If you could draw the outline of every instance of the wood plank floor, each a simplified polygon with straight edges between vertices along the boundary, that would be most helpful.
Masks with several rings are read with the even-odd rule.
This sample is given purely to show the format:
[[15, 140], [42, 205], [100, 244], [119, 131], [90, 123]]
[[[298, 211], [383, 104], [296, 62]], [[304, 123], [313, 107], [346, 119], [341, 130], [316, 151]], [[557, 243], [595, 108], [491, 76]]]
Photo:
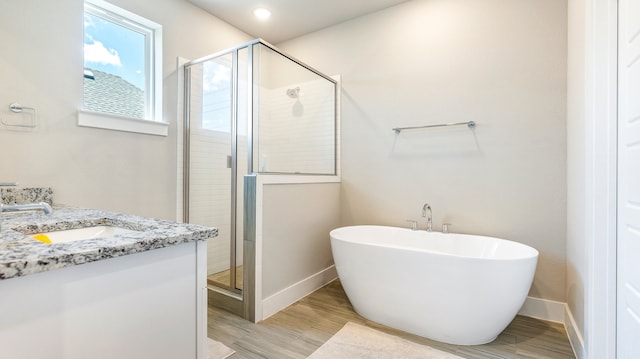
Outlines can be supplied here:
[[383, 326], [365, 319], [355, 313], [345, 294], [339, 281], [337, 280], [262, 322], [255, 324], [229, 313], [209, 305], [208, 336], [222, 342], [236, 351], [231, 359], [258, 358], [305, 358], [328, 340], [349, 321], [361, 324], [417, 343], [426, 345], [467, 358], [518, 358], [557, 359], [574, 358], [564, 327], [559, 324], [518, 316], [500, 336], [492, 343], [476, 346], [460, 346], [441, 343]]

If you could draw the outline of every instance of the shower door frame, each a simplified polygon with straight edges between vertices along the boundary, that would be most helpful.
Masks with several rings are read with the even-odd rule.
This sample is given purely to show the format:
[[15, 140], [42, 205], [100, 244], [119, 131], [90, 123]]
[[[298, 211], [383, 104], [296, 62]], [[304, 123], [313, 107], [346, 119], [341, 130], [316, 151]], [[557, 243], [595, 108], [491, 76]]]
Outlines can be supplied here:
[[[209, 296], [213, 295], [223, 302], [221, 306], [251, 321], [255, 321], [258, 302], [261, 288], [258, 283], [256, 263], [262, 255], [256, 253], [257, 245], [256, 221], [258, 214], [256, 191], [258, 173], [254, 171], [254, 138], [258, 136], [258, 128], [254, 125], [259, 117], [259, 110], [255, 104], [260, 95], [255, 93], [254, 62], [254, 45], [260, 44], [307, 70], [334, 84], [334, 166], [332, 174], [301, 174], [308, 177], [340, 177], [339, 116], [339, 97], [338, 81], [320, 72], [299, 60], [284, 53], [276, 47], [261, 39], [255, 39], [230, 49], [225, 50], [185, 63], [184, 117], [183, 200], [183, 220], [187, 223], [189, 218], [190, 122], [190, 67], [231, 53], [232, 57], [233, 69], [238, 69], [238, 53], [243, 49], [247, 49], [247, 116], [247, 157], [247, 173], [244, 177], [243, 232], [243, 289], [236, 289], [236, 280], [237, 218], [238, 214], [237, 206], [238, 188], [237, 158], [238, 90], [238, 71], [233, 71], [232, 78], [232, 191], [231, 209], [232, 217], [231, 263], [230, 268], [232, 279], [228, 288], [219, 287], [227, 291], [227, 296], [209, 288]], [[286, 173], [268, 173], [267, 175], [283, 176], [300, 174]], [[228, 299], [235, 299], [242, 303], [231, 303]]]
[[[230, 280], [228, 285], [218, 281], [215, 286], [237, 296], [242, 296], [243, 288], [238, 288], [237, 283], [237, 226], [238, 212], [237, 208], [238, 188], [238, 115], [238, 73], [237, 69], [239, 52], [243, 47], [239, 46], [234, 48], [216, 53], [188, 62], [184, 64], [184, 84], [185, 88], [184, 95], [184, 136], [183, 141], [184, 145], [183, 172], [183, 219], [184, 223], [189, 223], [189, 187], [191, 131], [191, 110], [189, 101], [191, 93], [191, 66], [203, 63], [225, 55], [232, 55], [231, 109], [231, 151], [230, 162], [231, 176], [230, 223]], [[249, 165], [247, 172], [252, 173], [251, 126], [248, 126], [247, 133], [248, 142]], [[252, 62], [248, 60], [249, 71], [251, 71]], [[249, 48], [249, 60], [251, 55], [251, 48]], [[249, 102], [250, 109], [253, 103]]]

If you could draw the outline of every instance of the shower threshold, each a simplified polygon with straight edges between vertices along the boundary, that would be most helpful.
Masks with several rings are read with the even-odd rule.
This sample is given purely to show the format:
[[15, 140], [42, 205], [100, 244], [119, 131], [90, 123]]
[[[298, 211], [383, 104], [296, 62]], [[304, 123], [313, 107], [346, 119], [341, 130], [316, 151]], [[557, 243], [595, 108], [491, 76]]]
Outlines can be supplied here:
[[[226, 289], [229, 288], [229, 283], [231, 283], [231, 270], [229, 269], [223, 271], [211, 274], [207, 276], [207, 282], [208, 286], [224, 288]], [[236, 285], [239, 289], [243, 289], [243, 266], [237, 266], [236, 269]]]

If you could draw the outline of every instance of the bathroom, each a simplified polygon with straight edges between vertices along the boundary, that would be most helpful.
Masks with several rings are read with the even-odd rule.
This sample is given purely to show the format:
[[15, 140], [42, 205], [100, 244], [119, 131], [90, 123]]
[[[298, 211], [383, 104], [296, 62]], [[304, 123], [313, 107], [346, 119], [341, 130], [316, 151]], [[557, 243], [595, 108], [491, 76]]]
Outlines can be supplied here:
[[[585, 80], [593, 70], [600, 77], [604, 71], [591, 62], [608, 47], [588, 31], [593, 26], [608, 26], [607, 1], [511, 0], [411, 0], [301, 36], [268, 42], [326, 74], [341, 76], [340, 186], [334, 198], [338, 204], [327, 220], [342, 225], [369, 223], [407, 227], [406, 219], [423, 220], [419, 211], [426, 200], [432, 205], [435, 229], [448, 222], [452, 232], [490, 235], [525, 243], [541, 251], [537, 271], [529, 296], [541, 300], [539, 310], [566, 325], [578, 358], [609, 358], [616, 338], [610, 339], [611, 308], [597, 304], [606, 302], [601, 293], [610, 293], [611, 275], [594, 276], [589, 273], [611, 273], [607, 255], [592, 257], [588, 253], [607, 253], [606, 241], [593, 238], [616, 238], [611, 233], [611, 185], [606, 183], [612, 173], [607, 121], [593, 122], [590, 96], [605, 90]], [[0, 119], [11, 115], [7, 105], [15, 101], [37, 107], [40, 124], [36, 130], [10, 130], [0, 127], [3, 152], [0, 167], [1, 180], [18, 180], [23, 186], [52, 186], [56, 202], [170, 220], [180, 219], [179, 134], [180, 89], [176, 58], [195, 59], [248, 41], [262, 34], [248, 34], [187, 1], [114, 0], [110, 2], [159, 23], [163, 28], [163, 120], [169, 123], [167, 137], [77, 126], [77, 111], [82, 103], [82, 80], [77, 75], [82, 67], [82, 0], [65, 0], [53, 2], [11, 0], [0, 3], [0, 39], [5, 49], [0, 56]], [[476, 129], [458, 128], [395, 135], [392, 127], [475, 120]], [[319, 208], [301, 203], [296, 214], [311, 223]], [[606, 103], [595, 102], [600, 112], [608, 113]], [[277, 25], [277, 15], [262, 26]], [[587, 15], [592, 11], [601, 15], [593, 19]], [[596, 224], [590, 219], [602, 211]]]

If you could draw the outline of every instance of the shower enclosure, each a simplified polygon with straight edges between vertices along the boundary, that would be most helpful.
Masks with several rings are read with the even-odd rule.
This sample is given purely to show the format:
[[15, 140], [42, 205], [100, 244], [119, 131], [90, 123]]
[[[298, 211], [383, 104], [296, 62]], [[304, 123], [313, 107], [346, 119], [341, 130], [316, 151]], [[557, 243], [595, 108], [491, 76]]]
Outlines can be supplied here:
[[243, 299], [243, 279], [253, 274], [244, 272], [243, 238], [246, 225], [243, 210], [245, 205], [244, 190], [244, 175], [336, 175], [336, 82], [331, 78], [284, 54], [270, 44], [259, 39], [185, 64], [184, 193], [184, 221], [218, 228], [219, 236], [208, 241], [208, 287], [217, 293], [239, 300]]

